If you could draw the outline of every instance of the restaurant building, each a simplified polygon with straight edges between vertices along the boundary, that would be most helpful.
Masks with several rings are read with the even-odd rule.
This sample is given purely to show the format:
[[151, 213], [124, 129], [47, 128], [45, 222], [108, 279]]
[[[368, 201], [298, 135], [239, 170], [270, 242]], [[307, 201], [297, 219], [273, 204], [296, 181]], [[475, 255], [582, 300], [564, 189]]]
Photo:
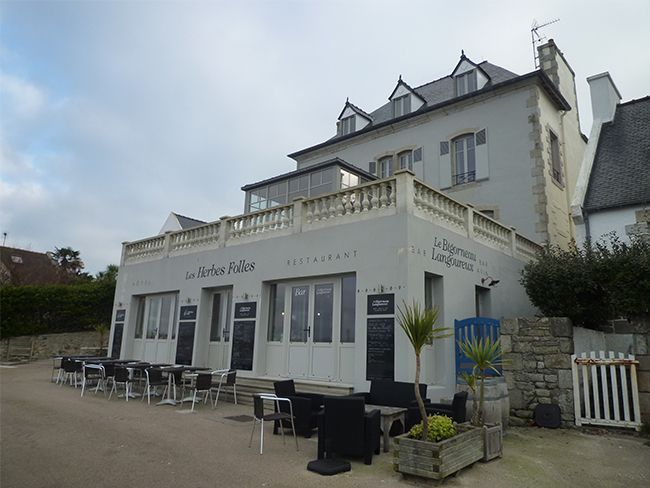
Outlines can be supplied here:
[[[215, 368], [234, 367], [239, 375], [263, 379], [291, 378], [363, 389], [375, 378], [413, 381], [415, 367], [412, 348], [399, 326], [399, 308], [414, 301], [439, 308], [439, 325], [453, 327], [454, 319], [526, 315], [534, 312], [519, 281], [523, 267], [545, 241], [561, 243], [571, 232], [566, 179], [574, 173], [568, 154], [579, 149], [581, 136], [573, 127], [556, 128], [561, 150], [558, 154], [544, 122], [565, 123], [570, 106], [555, 83], [542, 69], [521, 76], [482, 64], [475, 64], [463, 55], [453, 74], [414, 90], [401, 80], [386, 105], [369, 114], [347, 101], [337, 124], [337, 135], [322, 144], [291, 155], [298, 163], [295, 171], [242, 187], [246, 194], [244, 214], [205, 223], [173, 214], [160, 235], [123, 244], [111, 336], [112, 354], [155, 362], [206, 365]], [[453, 338], [428, 345], [423, 354], [422, 382], [429, 384], [429, 396], [434, 399], [452, 394], [456, 381]], [[507, 219], [524, 223], [528, 233], [520, 234]]]

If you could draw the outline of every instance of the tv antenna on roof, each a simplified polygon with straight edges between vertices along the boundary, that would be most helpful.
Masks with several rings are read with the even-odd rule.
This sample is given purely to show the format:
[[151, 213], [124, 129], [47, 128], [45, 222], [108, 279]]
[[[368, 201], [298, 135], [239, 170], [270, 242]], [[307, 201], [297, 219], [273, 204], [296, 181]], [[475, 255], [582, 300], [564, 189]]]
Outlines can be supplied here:
[[539, 57], [537, 53], [536, 44], [540, 43], [547, 38], [539, 35], [538, 30], [549, 25], [559, 22], [559, 18], [553, 20], [540, 24], [534, 19], [531, 28], [531, 38], [533, 53], [535, 69], [539, 68]]

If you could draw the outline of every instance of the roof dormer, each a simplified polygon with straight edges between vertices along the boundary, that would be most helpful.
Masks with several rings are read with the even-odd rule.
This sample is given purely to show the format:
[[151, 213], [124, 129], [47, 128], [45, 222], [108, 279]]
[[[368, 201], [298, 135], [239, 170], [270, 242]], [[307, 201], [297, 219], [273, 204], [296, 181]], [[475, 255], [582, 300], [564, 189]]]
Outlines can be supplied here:
[[456, 96], [461, 96], [481, 89], [491, 80], [486, 72], [478, 65], [465, 56], [464, 51], [461, 51], [461, 58], [450, 76], [454, 79]]
[[427, 102], [419, 95], [407, 83], [403, 81], [400, 74], [399, 79], [395, 88], [389, 98], [391, 102], [394, 118], [406, 115], [417, 110]]
[[362, 129], [372, 122], [372, 117], [367, 113], [358, 107], [351, 103], [347, 99], [344, 107], [338, 118], [337, 127], [337, 135], [340, 136], [346, 135]]

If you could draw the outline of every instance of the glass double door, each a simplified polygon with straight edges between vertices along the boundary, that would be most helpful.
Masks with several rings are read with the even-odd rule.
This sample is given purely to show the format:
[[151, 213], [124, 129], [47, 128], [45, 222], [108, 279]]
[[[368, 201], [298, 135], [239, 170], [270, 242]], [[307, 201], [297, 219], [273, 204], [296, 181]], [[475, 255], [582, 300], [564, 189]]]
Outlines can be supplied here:
[[143, 360], [154, 363], [158, 363], [169, 362], [172, 357], [173, 350], [173, 344], [175, 337], [174, 323], [176, 314], [176, 294], [164, 294], [145, 297], [143, 304], [142, 302], [144, 325], [145, 331], [143, 345]]
[[214, 369], [223, 369], [229, 367], [229, 354], [231, 322], [231, 313], [232, 289], [222, 289], [211, 292], [210, 299], [210, 322], [208, 356], [208, 366]]
[[335, 310], [339, 310], [340, 280], [324, 280], [313, 282], [288, 284], [285, 299], [285, 307], [290, 313], [285, 315], [285, 330], [289, 329], [288, 358], [288, 372], [291, 377], [310, 377], [324, 379], [331, 379], [337, 376], [336, 344], [339, 340], [339, 320]]

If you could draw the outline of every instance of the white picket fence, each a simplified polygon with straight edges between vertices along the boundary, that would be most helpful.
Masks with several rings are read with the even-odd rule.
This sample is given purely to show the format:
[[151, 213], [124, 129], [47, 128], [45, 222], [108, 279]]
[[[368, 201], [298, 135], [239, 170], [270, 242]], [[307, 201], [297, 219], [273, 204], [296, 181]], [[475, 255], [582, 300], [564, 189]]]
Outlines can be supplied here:
[[636, 370], [639, 362], [631, 355], [626, 356], [622, 353], [607, 352], [601, 351], [597, 354], [591, 351], [588, 358], [586, 353], [581, 353], [580, 358], [572, 354], [572, 367], [574, 394], [575, 418], [576, 425], [588, 424], [609, 426], [634, 428], [640, 430], [641, 422], [639, 396]]

